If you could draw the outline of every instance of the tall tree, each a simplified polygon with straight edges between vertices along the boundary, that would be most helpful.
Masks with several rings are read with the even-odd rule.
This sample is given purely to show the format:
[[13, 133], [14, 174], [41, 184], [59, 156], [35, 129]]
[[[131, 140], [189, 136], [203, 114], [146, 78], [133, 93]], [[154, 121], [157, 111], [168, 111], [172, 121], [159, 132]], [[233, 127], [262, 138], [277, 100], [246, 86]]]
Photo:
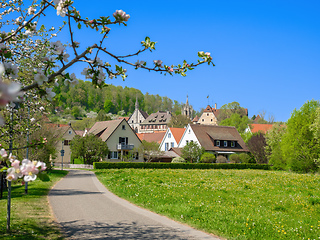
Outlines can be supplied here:
[[169, 127], [180, 128], [186, 127], [187, 125], [191, 123], [191, 121], [187, 116], [183, 115], [180, 114], [180, 115], [173, 114], [169, 123], [168, 124]]
[[288, 120], [286, 132], [282, 139], [281, 145], [283, 153], [284, 159], [286, 159], [288, 168], [294, 171], [300, 172], [304, 172], [315, 171], [317, 167], [314, 160], [319, 159], [320, 153], [320, 143], [318, 139], [314, 137], [314, 132], [311, 127], [316, 120], [317, 116], [317, 110], [320, 106], [319, 101], [312, 100], [307, 102], [298, 110], [294, 110], [289, 120]]
[[71, 144], [70, 148], [72, 152], [72, 157], [75, 158], [83, 158], [85, 164], [93, 164], [93, 162], [97, 162], [104, 158], [108, 155], [109, 151], [109, 150], [106, 143], [101, 140], [101, 138], [99, 138], [92, 134], [88, 134], [84, 137], [83, 137], [76, 135], [71, 142]]

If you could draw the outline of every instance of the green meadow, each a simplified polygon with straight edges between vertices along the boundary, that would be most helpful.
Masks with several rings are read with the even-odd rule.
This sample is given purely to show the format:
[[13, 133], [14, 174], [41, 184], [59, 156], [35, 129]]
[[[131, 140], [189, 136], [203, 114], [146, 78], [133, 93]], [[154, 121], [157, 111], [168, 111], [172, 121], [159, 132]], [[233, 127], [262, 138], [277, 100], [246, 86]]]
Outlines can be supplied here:
[[21, 182], [12, 183], [11, 204], [11, 233], [6, 233], [7, 217], [7, 192], [4, 192], [4, 196], [0, 201], [0, 239], [62, 239], [62, 235], [58, 227], [54, 222], [50, 209], [47, 196], [52, 186], [60, 179], [67, 174], [67, 171], [53, 170], [48, 174], [51, 181], [43, 182], [37, 179], [37, 180], [28, 184], [28, 194], [24, 195], [24, 186]]
[[180, 170], [158, 169], [109, 169], [95, 171], [100, 181], [112, 192], [138, 205], [198, 229], [229, 239], [319, 239], [320, 233], [320, 174], [298, 174], [289, 172], [254, 170]]

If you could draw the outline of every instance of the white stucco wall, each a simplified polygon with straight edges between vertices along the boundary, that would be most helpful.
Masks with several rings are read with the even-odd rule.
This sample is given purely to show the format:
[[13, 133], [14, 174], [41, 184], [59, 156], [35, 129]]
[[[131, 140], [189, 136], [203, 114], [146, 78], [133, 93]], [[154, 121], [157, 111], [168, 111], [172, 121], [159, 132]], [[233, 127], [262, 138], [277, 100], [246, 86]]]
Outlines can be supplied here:
[[[170, 129], [168, 128], [166, 133], [165, 134], [165, 135], [162, 142], [161, 141], [160, 150], [163, 151], [168, 151], [171, 147], [178, 147], [178, 144], [175, 139]], [[165, 146], [167, 142], [168, 144], [168, 149], [165, 149]], [[173, 142], [173, 146], [172, 145]]]
[[200, 146], [200, 144], [197, 138], [189, 124], [186, 129], [186, 130], [183, 135], [181, 139], [178, 147], [181, 148], [183, 148], [187, 143], [187, 141], [190, 142], [192, 141], [198, 143]]

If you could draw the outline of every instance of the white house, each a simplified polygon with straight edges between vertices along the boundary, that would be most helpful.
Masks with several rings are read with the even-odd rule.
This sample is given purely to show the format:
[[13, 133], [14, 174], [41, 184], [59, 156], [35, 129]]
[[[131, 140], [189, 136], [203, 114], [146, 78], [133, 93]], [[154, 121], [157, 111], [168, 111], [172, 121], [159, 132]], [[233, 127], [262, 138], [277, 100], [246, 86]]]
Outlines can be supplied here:
[[185, 128], [168, 128], [161, 142], [160, 146], [160, 150], [163, 151], [167, 151], [171, 148], [173, 148], [177, 147], [185, 130]]
[[221, 155], [225, 156], [227, 158], [234, 153], [238, 153], [249, 152], [249, 151], [243, 140], [238, 132], [235, 127], [223, 126], [205, 125], [193, 124], [189, 124], [186, 129], [181, 139], [178, 147], [183, 148], [187, 143], [191, 142], [195, 142], [199, 145], [203, 147], [207, 152], [213, 152], [216, 156]]

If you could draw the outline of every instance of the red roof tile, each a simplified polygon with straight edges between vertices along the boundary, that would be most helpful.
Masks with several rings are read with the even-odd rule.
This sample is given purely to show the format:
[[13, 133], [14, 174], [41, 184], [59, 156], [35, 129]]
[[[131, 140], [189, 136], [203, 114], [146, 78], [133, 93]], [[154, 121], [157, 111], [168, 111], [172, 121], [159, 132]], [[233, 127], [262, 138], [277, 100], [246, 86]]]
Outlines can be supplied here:
[[137, 133], [137, 135], [141, 141], [144, 140], [148, 142], [156, 142], [160, 144], [166, 132], [167, 131], [158, 131], [160, 132], [148, 133]]
[[252, 133], [256, 133], [260, 132], [265, 134], [266, 132], [272, 128], [273, 124], [251, 124], [251, 131]]

